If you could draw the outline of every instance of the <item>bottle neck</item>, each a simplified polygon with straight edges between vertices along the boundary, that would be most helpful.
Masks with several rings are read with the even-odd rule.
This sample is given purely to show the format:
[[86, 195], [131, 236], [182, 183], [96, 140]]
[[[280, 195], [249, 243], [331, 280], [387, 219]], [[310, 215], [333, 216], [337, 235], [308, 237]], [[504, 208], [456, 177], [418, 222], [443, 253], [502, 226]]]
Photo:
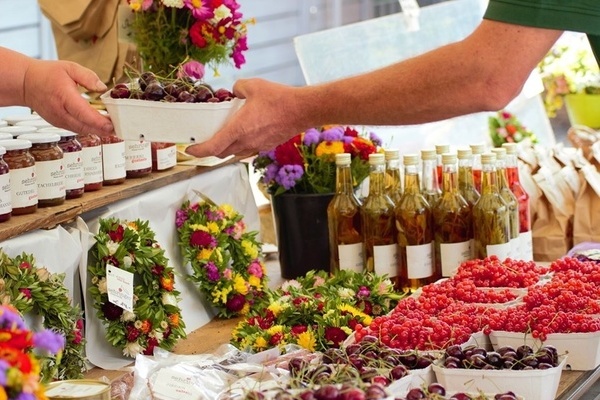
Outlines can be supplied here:
[[353, 194], [353, 185], [350, 165], [338, 165], [336, 168], [336, 194]]
[[506, 156], [506, 172], [508, 183], [511, 188], [515, 185], [520, 185], [517, 156], [512, 154]]
[[405, 170], [404, 183], [405, 181], [404, 189], [404, 193], [416, 194], [420, 192], [420, 184], [418, 172], [416, 165], [405, 165]]
[[497, 176], [496, 166], [492, 164], [482, 164], [482, 195], [489, 194], [498, 193], [498, 189]]
[[440, 192], [439, 183], [437, 173], [437, 160], [433, 159], [434, 160], [423, 160], [422, 165], [422, 174], [423, 192], [429, 193]]
[[452, 164], [444, 164], [442, 167], [442, 193], [458, 193], [458, 174], [456, 165]]
[[399, 160], [389, 160], [386, 167], [386, 172], [391, 179], [391, 183], [387, 189], [389, 193], [393, 193], [400, 192], [402, 188], [401, 176], [400, 169], [400, 165]]
[[473, 171], [471, 159], [458, 159], [458, 183], [460, 187], [474, 187]]
[[509, 185], [508, 185], [505, 165], [505, 161], [503, 160], [498, 160], [496, 163], [496, 173], [497, 185], [499, 190], [509, 189]]
[[369, 195], [379, 195], [384, 194], [385, 186], [384, 187], [385, 169], [385, 165], [370, 165], [369, 182]]

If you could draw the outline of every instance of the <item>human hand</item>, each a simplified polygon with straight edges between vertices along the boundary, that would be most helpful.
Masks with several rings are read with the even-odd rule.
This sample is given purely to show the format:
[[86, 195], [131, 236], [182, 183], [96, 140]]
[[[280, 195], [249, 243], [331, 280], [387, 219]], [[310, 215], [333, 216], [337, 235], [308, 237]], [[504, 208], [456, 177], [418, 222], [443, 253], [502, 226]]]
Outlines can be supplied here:
[[223, 157], [234, 154], [240, 156], [250, 156], [261, 150], [268, 150], [285, 141], [307, 128], [296, 121], [297, 110], [294, 105], [294, 88], [256, 78], [239, 80], [234, 84], [233, 93], [239, 98], [246, 99], [245, 103], [239, 110], [235, 112], [225, 126], [210, 139], [202, 143], [191, 145], [186, 148], [186, 153], [196, 157], [216, 156]]
[[78, 86], [80, 85], [92, 92], [102, 92], [107, 90], [106, 84], [102, 83], [94, 72], [76, 63], [67, 61], [54, 61], [32, 60], [28, 64], [24, 79], [23, 96], [25, 104], [54, 126], [70, 130], [79, 133], [91, 133], [101, 136], [106, 136], [112, 134], [114, 130], [111, 120], [92, 108], [88, 102], [81, 96]]

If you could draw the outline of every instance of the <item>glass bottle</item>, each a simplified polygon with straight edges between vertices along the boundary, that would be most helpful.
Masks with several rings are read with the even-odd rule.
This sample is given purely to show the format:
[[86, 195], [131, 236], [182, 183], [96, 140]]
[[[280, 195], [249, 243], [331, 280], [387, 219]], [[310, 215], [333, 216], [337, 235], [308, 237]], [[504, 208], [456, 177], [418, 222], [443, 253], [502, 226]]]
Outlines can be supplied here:
[[434, 272], [433, 249], [432, 216], [430, 206], [420, 190], [418, 170], [419, 159], [417, 154], [408, 154], [403, 157], [404, 169], [404, 191], [399, 203], [395, 206], [396, 225], [398, 230], [399, 264], [401, 269], [400, 284], [401, 290], [411, 292], [438, 279], [442, 274]]
[[436, 270], [440, 270], [443, 277], [448, 277], [454, 274], [460, 264], [472, 258], [472, 241], [473, 237], [471, 208], [468, 203], [460, 193], [458, 186], [457, 155], [446, 153], [442, 155], [442, 195], [433, 210], [433, 224], [435, 243], [435, 256]]
[[482, 191], [479, 199], [473, 208], [473, 226], [475, 257], [481, 259], [495, 254], [499, 259], [504, 260], [510, 253], [510, 215], [508, 207], [500, 195], [498, 188], [496, 172], [496, 155], [493, 153], [485, 153], [481, 155], [482, 165]]
[[363, 227], [363, 240], [365, 244], [365, 261], [366, 271], [373, 272], [379, 275], [387, 275], [393, 282], [397, 282], [398, 273], [397, 250], [397, 234], [393, 202], [385, 192], [384, 182], [385, 176], [385, 161], [384, 154], [376, 153], [369, 155], [370, 172], [369, 177], [369, 192], [361, 208]]
[[476, 190], [480, 193], [482, 192], [481, 188], [482, 166], [481, 156], [485, 151], [485, 146], [482, 142], [477, 144], [471, 144], [470, 147], [473, 155], [472, 162], [472, 166], [474, 182]]
[[480, 192], [475, 188], [472, 164], [472, 152], [470, 148], [462, 148], [457, 150], [458, 166], [458, 184], [460, 192], [471, 208], [476, 203], [480, 196]]
[[505, 143], [501, 146], [506, 149], [506, 173], [509, 187], [517, 199], [519, 212], [519, 237], [521, 254], [519, 256], [520, 259], [527, 261], [533, 260], [532, 238], [530, 214], [530, 199], [529, 195], [520, 183], [517, 154], [517, 143]]
[[499, 192], [509, 209], [510, 233], [511, 252], [509, 256], [514, 259], [519, 259], [518, 255], [520, 254], [519, 231], [519, 217], [518, 202], [515, 196], [512, 192], [508, 184], [505, 166], [506, 149], [502, 148], [493, 148], [492, 151], [496, 156], [496, 165], [498, 188]]
[[361, 215], [360, 209], [361, 203], [354, 193], [351, 169], [351, 156], [348, 152], [335, 155], [336, 169], [336, 193], [327, 208], [330, 249], [331, 256], [330, 263], [330, 269], [332, 273], [341, 269], [362, 272], [364, 268], [364, 256]]
[[385, 187], [386, 193], [395, 204], [399, 202], [402, 192], [402, 175], [400, 167], [400, 154], [398, 149], [386, 149], [384, 153], [385, 154], [386, 168], [385, 172], [386, 174]]
[[431, 207], [434, 207], [441, 194], [437, 170], [437, 155], [435, 150], [421, 150], [422, 170], [422, 193]]
[[445, 153], [449, 153], [450, 151], [450, 146], [447, 144], [438, 144], [436, 145], [435, 145], [437, 169], [438, 187], [442, 188], [442, 168], [443, 170], [442, 155]]

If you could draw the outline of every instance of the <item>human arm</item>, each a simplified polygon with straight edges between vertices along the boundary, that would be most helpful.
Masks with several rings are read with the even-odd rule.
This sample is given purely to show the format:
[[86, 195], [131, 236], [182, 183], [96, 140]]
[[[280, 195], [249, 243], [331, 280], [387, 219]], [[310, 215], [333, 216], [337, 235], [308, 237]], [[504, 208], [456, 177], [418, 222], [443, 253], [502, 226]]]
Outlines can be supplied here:
[[104, 136], [114, 132], [110, 119], [94, 110], [80, 94], [79, 84], [90, 91], [100, 92], [107, 89], [94, 72], [75, 63], [67, 61], [51, 61], [34, 59], [14, 51], [0, 47], [0, 76], [3, 82], [0, 86], [0, 106], [23, 106], [28, 107], [35, 111], [43, 118], [55, 126], [63, 128], [80, 133], [93, 133]]
[[234, 94], [246, 99], [246, 103], [212, 139], [206, 142], [188, 147], [187, 153], [197, 156], [239, 154], [244, 155], [271, 148], [305, 129], [326, 124], [379, 125], [401, 125], [425, 123], [480, 111], [498, 111], [517, 95], [531, 72], [561, 34], [561, 31], [528, 27], [489, 20], [483, 20], [479, 27], [464, 40], [444, 46], [419, 56], [367, 73], [318, 85], [295, 88], [258, 79], [240, 80], [234, 86]]

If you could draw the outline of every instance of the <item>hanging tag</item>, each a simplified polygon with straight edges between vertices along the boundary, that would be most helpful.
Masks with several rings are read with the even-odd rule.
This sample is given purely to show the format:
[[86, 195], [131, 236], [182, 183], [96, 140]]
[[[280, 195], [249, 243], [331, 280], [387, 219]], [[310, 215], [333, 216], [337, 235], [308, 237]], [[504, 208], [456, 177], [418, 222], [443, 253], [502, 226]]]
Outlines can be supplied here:
[[106, 270], [107, 286], [108, 298], [110, 302], [122, 308], [127, 311], [133, 312], [133, 288], [134, 274], [107, 263]]
[[419, 20], [420, 8], [416, 0], [399, 0], [402, 11], [406, 25], [407, 32], [414, 32], [419, 30], [420, 28]]

